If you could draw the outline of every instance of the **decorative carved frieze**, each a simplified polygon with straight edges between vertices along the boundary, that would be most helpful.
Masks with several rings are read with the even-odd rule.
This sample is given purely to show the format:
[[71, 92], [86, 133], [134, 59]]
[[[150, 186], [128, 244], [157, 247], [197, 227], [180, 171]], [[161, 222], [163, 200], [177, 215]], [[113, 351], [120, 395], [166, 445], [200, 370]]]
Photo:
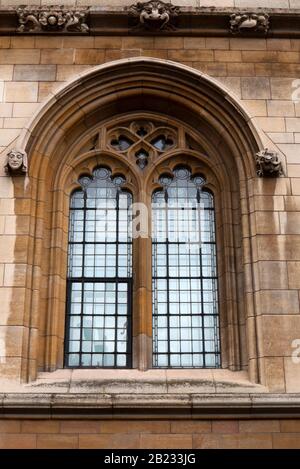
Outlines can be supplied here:
[[175, 25], [176, 19], [180, 11], [179, 7], [175, 6], [170, 3], [165, 3], [162, 1], [150, 1], [146, 2], [139, 2], [133, 5], [128, 8], [129, 15], [134, 19], [134, 26], [138, 28], [142, 28], [152, 30], [172, 30], [176, 29]]
[[269, 150], [266, 147], [265, 149], [260, 151], [261, 152], [256, 153], [256, 167], [257, 175], [261, 177], [280, 177], [283, 173], [282, 164], [278, 157], [277, 153]]
[[236, 14], [232, 14], [230, 18], [230, 31], [234, 34], [242, 33], [247, 32], [252, 32], [267, 33], [269, 28], [269, 15], [264, 13], [257, 14], [253, 13], [238, 13]]
[[74, 10], [66, 9], [62, 6], [43, 6], [41, 7], [21, 6], [17, 8], [18, 22], [17, 33], [31, 32], [39, 32], [44, 31], [51, 32], [75, 32], [86, 33], [89, 31], [89, 27], [87, 23], [88, 9], [78, 9]]
[[23, 151], [13, 149], [12, 148], [7, 155], [7, 159], [5, 167], [5, 170], [8, 175], [23, 175], [27, 173], [27, 154]]
[[[212, 36], [227, 37], [233, 34], [248, 37], [272, 36], [278, 38], [300, 38], [300, 10], [286, 11], [275, 8], [262, 9], [258, 8], [251, 11], [242, 11], [237, 8], [207, 7], [176, 6], [161, 0], [151, 0], [147, 2], [139, 2], [127, 7], [101, 7], [95, 6], [81, 7], [58, 5], [46, 6], [22, 5], [18, 7], [0, 7], [0, 35], [41, 34], [58, 34], [65, 35], [69, 34], [84, 35], [88, 33], [95, 35], [119, 36], [128, 34], [138, 36], [143, 32], [149, 35], [155, 35], [159, 33], [168, 36], [211, 37]], [[270, 23], [273, 27], [270, 32]]]

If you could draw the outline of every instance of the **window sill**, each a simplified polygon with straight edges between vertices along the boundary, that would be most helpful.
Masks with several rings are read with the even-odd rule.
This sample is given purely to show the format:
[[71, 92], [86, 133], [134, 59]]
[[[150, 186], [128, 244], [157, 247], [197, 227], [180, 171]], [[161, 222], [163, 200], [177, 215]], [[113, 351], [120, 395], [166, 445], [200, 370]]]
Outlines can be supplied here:
[[0, 380], [0, 388], [1, 414], [5, 417], [28, 418], [29, 413], [32, 418], [116, 419], [191, 418], [199, 419], [216, 418], [274, 418], [300, 415], [300, 399], [299, 394], [270, 393], [265, 387], [250, 383], [246, 372], [232, 372], [225, 370], [151, 370], [144, 372], [133, 370], [58, 370], [52, 373], [41, 373], [36, 381], [29, 384], [22, 384], [8, 380]]
[[265, 387], [249, 381], [247, 372], [243, 371], [239, 372], [217, 369], [193, 369], [185, 370], [175, 369], [171, 370], [159, 369], [145, 371], [117, 369], [65, 369], [47, 373], [40, 373], [37, 380], [24, 386], [25, 390], [50, 392], [83, 393], [124, 394], [170, 394], [221, 393], [236, 393], [263, 392], [267, 391]]

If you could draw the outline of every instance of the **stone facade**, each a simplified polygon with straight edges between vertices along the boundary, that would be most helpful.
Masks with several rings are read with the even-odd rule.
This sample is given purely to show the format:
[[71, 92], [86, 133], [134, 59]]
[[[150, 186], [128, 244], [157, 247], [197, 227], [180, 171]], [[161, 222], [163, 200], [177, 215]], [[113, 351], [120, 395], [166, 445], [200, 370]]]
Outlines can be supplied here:
[[[180, 30], [168, 33], [156, 31], [119, 35], [66, 34], [0, 35], [0, 385], [1, 391], [0, 446], [6, 448], [139, 448], [259, 448], [300, 448], [300, 365], [297, 351], [300, 343], [300, 35], [242, 37], [231, 33], [228, 21], [228, 35], [220, 37], [180, 35]], [[131, 171], [133, 188], [143, 176], [148, 185], [144, 195], [146, 202], [152, 186], [150, 179], [126, 167], [126, 161], [117, 161], [102, 148], [89, 149], [102, 121], [108, 122], [126, 113], [162, 115], [194, 130], [197, 148], [188, 155], [205, 169], [217, 202], [217, 227], [219, 242], [220, 306], [223, 370], [149, 370], [149, 340], [151, 332], [149, 257], [135, 259], [138, 275], [135, 296], [136, 320], [134, 334], [136, 358], [135, 370], [107, 371], [63, 370], [63, 357], [68, 199], [79, 175], [94, 168], [104, 155], [113, 168]], [[282, 8], [299, 15], [300, 2], [296, 0], [250, 0], [186, 1], [171, 2], [182, 7], [227, 7], [229, 19], [233, 7], [254, 10], [259, 7], [269, 11], [272, 25], [272, 8]], [[266, 148], [277, 155], [283, 169], [273, 177], [258, 177], [255, 156]], [[22, 172], [7, 171], [7, 154], [13, 149], [26, 153]], [[118, 0], [110, 4], [110, 11], [120, 12], [129, 2]], [[55, 413], [49, 402], [49, 393], [62, 397]], [[149, 239], [140, 241], [135, 250], [149, 253]], [[147, 396], [136, 408], [125, 400], [133, 393], [136, 399]], [[77, 5], [103, 7], [103, 2], [78, 1]], [[83, 409], [89, 404], [95, 413], [90, 421]], [[14, 6], [13, 0], [1, 0], [1, 9]], [[157, 410], [157, 418], [152, 420], [147, 401]], [[81, 403], [92, 394], [95, 398], [92, 404]], [[72, 405], [72, 420], [63, 412]], [[170, 410], [159, 418], [163, 406]]]
[[1, 447], [31, 449], [74, 449], [79, 448], [84, 449], [107, 448], [118, 449], [122, 448], [167, 449], [210, 449], [214, 448], [233, 449], [276, 449], [299, 448], [299, 420], [292, 419], [286, 420], [220, 420], [216, 421], [206, 420], [168, 420], [160, 421], [138, 420], [116, 420], [112, 421], [94, 420], [69, 420], [65, 421], [55, 420], [11, 420], [1, 421], [0, 434]]

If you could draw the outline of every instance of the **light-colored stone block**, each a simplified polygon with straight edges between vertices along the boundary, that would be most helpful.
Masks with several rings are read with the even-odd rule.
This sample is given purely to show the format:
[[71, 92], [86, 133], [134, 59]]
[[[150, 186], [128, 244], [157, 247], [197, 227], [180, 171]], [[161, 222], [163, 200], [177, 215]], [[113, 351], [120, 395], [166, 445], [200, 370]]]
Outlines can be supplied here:
[[164, 37], [156, 36], [154, 42], [154, 47], [157, 49], [183, 49], [184, 47], [184, 38], [178, 37], [179, 38], [174, 37], [170, 38], [168, 37]]
[[100, 64], [104, 62], [105, 54], [103, 50], [99, 49], [100, 50], [94, 49], [91, 50], [87, 49], [77, 49], [75, 52], [75, 61], [74, 59], [75, 64], [92, 64], [90, 65]]
[[78, 75], [91, 67], [90, 65], [58, 65], [57, 68], [57, 81], [64, 81], [69, 80], [78, 76]]
[[8, 81], [12, 80], [13, 74], [13, 65], [0, 65], [0, 81]]
[[0, 129], [0, 146], [6, 146], [8, 145], [16, 139], [20, 132], [20, 130], [18, 129]]
[[300, 178], [300, 164], [288, 164], [287, 167], [287, 176], [289, 177], [293, 177]]
[[286, 128], [287, 132], [300, 132], [300, 118], [286, 118]]
[[257, 293], [259, 298], [260, 306], [260, 313], [263, 315], [295, 315], [299, 314], [299, 299], [297, 291], [283, 290], [278, 290], [274, 289], [272, 290], [264, 290]]
[[70, 64], [74, 63], [74, 49], [42, 49], [41, 52], [41, 64], [48, 64], [46, 65], [55, 64]]
[[281, 132], [268, 132], [268, 135], [271, 140], [276, 144], [287, 143], [294, 143], [294, 135], [293, 133]]
[[[11, 104], [9, 105], [13, 106], [12, 115], [14, 117], [22, 118], [23, 117], [30, 117], [36, 112], [39, 107], [39, 103], [14, 103], [13, 105]], [[6, 117], [10, 117], [8, 116], [3, 116]]]
[[16, 81], [54, 81], [56, 77], [56, 65], [16, 65], [14, 68], [14, 72], [13, 79]]
[[[292, 357], [285, 357], [284, 360], [284, 366], [286, 386], [286, 392], [295, 393], [299, 393], [300, 391], [300, 362], [295, 362]], [[296, 358], [300, 357], [300, 354], [298, 353]], [[298, 335], [299, 341], [300, 339], [300, 332]], [[294, 351], [296, 351], [295, 348]]]
[[284, 365], [283, 367], [284, 359], [281, 357], [265, 357], [263, 361], [263, 365], [264, 383], [268, 388], [272, 392], [285, 392], [285, 386]]
[[[267, 104], [268, 116], [283, 116], [287, 117], [294, 116], [295, 114], [295, 110], [293, 102], [289, 101], [278, 100], [275, 100], [271, 101], [267, 101]], [[290, 130], [287, 126], [287, 132], [294, 132], [294, 130]], [[287, 122], [293, 119], [287, 119], [287, 121], [285, 122]]]
[[281, 117], [256, 117], [255, 120], [260, 127], [260, 128], [266, 132], [284, 132], [286, 127], [285, 126], [285, 119]]
[[292, 100], [292, 95], [295, 90], [295, 86], [293, 87], [294, 82], [295, 84], [295, 79], [287, 78], [271, 78], [270, 81], [271, 89], [271, 93], [272, 99], [288, 100]]
[[300, 178], [292, 178], [291, 181], [292, 194], [295, 195], [300, 195]]
[[267, 112], [266, 101], [264, 100], [256, 100], [252, 99], [254, 100], [243, 100], [243, 103], [248, 110], [251, 116], [261, 116], [259, 117], [267, 116]]
[[38, 82], [9, 82], [5, 84], [4, 95], [5, 102], [36, 102], [38, 94]]
[[288, 275], [288, 280], [289, 288], [294, 289], [300, 289], [300, 262], [295, 261], [291, 261], [287, 263]]
[[271, 211], [279, 211], [284, 210], [284, 198], [281, 196], [276, 196], [266, 195], [264, 196], [255, 196], [254, 199], [254, 205], [256, 210]]
[[11, 103], [0, 103], [0, 117], [11, 117], [12, 113], [13, 104]]
[[300, 236], [300, 212], [283, 212], [279, 214], [280, 218], [280, 229], [282, 234], [299, 234]]
[[10, 39], [12, 39], [8, 36], [4, 37], [0, 37], [0, 48], [4, 48], [6, 49], [10, 47]]
[[215, 50], [214, 55], [216, 61], [219, 62], [236, 62], [238, 63], [242, 61], [242, 59], [241, 52], [236, 50]]
[[150, 36], [143, 37], [135, 36], [133, 37], [123, 37], [122, 40], [122, 49], [132, 49], [136, 50], [143, 49], [153, 49], [154, 47], [154, 38]]
[[0, 64], [13, 64], [11, 65], [18, 64], [38, 64], [40, 61], [40, 49], [10, 49], [6, 50], [4, 49], [0, 49]]
[[270, 90], [270, 83], [268, 78], [261, 77], [255, 78], [242, 78], [241, 82], [242, 96], [243, 99], [270, 99], [271, 95]]
[[280, 229], [278, 213], [276, 212], [273, 213], [269, 211], [265, 212], [256, 212], [255, 217], [256, 229], [256, 233], [259, 234], [273, 234], [280, 233]]
[[[63, 41], [64, 37], [63, 36], [57, 37], [59, 36], [45, 36], [37, 35], [35, 38], [35, 47], [38, 49], [48, 49], [52, 48], [55, 49], [59, 49], [63, 47]], [[72, 39], [74, 38], [73, 36]]]
[[276, 38], [267, 38], [267, 42], [266, 40], [268, 50], [283, 51], [287, 51], [291, 50], [291, 41], [290, 39]]
[[96, 48], [103, 49], [121, 49], [122, 45], [122, 38], [120, 37], [113, 37], [107, 36], [109, 37], [101, 36], [96, 36], [94, 39], [94, 45]]
[[300, 260], [300, 237], [297, 235], [259, 235], [256, 237], [257, 241], [258, 260]]
[[10, 47], [13, 49], [34, 49], [35, 47], [35, 37], [33, 36], [26, 36], [28, 37], [20, 36], [12, 36], [11, 38], [11, 42]]
[[275, 290], [276, 289], [288, 289], [288, 283], [287, 266], [286, 262], [268, 261], [258, 261], [259, 283], [259, 288], [263, 290], [271, 289]]
[[3, 128], [12, 129], [20, 129], [24, 128], [24, 127], [28, 121], [28, 119], [24, 118], [4, 118]]
[[89, 49], [93, 49], [95, 44], [95, 37], [91, 36], [84, 36], [76, 37], [72, 36], [68, 37], [69, 36], [64, 36], [63, 41], [63, 47], [64, 49], [73, 48], [80, 49], [78, 48]]
[[279, 144], [278, 146], [279, 148], [286, 157], [288, 165], [289, 164], [299, 164], [300, 162], [300, 156], [299, 158], [300, 152], [300, 144]]
[[288, 211], [300, 211], [300, 196], [285, 196], [284, 199], [285, 210]]
[[[209, 38], [205, 38], [205, 45], [207, 49], [224, 50], [229, 49], [230, 47], [230, 43], [228, 38], [211, 38], [207, 37]], [[190, 39], [191, 38], [185, 38], [184, 40], [186, 41]], [[197, 39], [200, 41], [200, 38]]]
[[4, 279], [4, 286], [9, 287], [24, 287], [26, 284], [27, 265], [25, 264], [5, 264]]
[[208, 62], [212, 62], [214, 59], [214, 55], [213, 51], [209, 50], [185, 49], [187, 50], [170, 50], [168, 51], [168, 55], [169, 59], [182, 62], [183, 61], [188, 62], [186, 61]]
[[267, 47], [265, 39], [253, 38], [231, 38], [230, 41], [230, 49], [235, 50], [266, 50]]
[[293, 341], [300, 338], [299, 329], [300, 331], [300, 314], [295, 314], [291, 315], [285, 314], [287, 315], [265, 315], [259, 317], [259, 323], [261, 323], [262, 329], [263, 339], [264, 356], [275, 357], [290, 357], [293, 351]]
[[[256, 74], [254, 64], [248, 63], [232, 63], [228, 62], [227, 65], [228, 76], [247, 77], [255, 77]], [[249, 99], [258, 98], [260, 97], [258, 96], [251, 95], [250, 97], [249, 95]]]
[[231, 91], [239, 97], [241, 97], [241, 78], [232, 76], [230, 77], [220, 77], [219, 76], [218, 81], [222, 83]]

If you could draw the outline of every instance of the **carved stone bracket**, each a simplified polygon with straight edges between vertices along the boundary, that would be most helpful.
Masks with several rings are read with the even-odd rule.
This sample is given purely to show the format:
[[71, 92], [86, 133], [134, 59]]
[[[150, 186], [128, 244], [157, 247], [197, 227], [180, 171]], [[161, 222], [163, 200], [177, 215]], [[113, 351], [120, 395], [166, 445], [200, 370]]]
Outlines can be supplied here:
[[152, 30], [176, 30], [175, 24], [176, 18], [180, 12], [179, 7], [175, 6], [170, 3], [166, 3], [162, 1], [149, 1], [147, 2], [139, 2], [129, 7], [128, 10], [129, 15], [133, 18], [133, 27], [138, 28]]
[[283, 173], [282, 164], [278, 157], [277, 153], [269, 150], [266, 147], [265, 149], [260, 151], [261, 152], [256, 153], [256, 171], [258, 176], [263, 177], [278, 177], [284, 174]]
[[60, 6], [43, 6], [41, 7], [21, 6], [17, 8], [18, 22], [17, 33], [31, 32], [39, 32], [44, 31], [51, 32], [77, 32], [86, 33], [89, 31], [89, 27], [87, 23], [88, 9], [80, 9], [72, 10], [66, 9]]
[[236, 34], [247, 32], [257, 32], [266, 34], [269, 29], [269, 15], [264, 13], [258, 13], [260, 14], [252, 13], [238, 13], [230, 15], [230, 29], [231, 33]]
[[14, 176], [17, 175], [23, 175], [27, 173], [27, 167], [28, 169], [27, 160], [27, 154], [23, 151], [13, 149], [12, 148], [7, 155], [7, 159], [5, 167], [6, 174]]

